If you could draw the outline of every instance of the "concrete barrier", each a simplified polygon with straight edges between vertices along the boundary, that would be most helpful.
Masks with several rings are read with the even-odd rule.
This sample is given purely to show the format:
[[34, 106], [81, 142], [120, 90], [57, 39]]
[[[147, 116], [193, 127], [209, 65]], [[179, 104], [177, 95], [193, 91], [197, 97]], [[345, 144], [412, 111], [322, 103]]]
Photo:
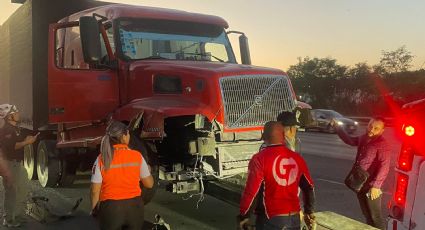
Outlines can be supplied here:
[[[316, 212], [315, 214], [317, 222], [317, 226], [316, 230], [378, 230], [378, 229], [336, 213], [328, 211]], [[235, 206], [239, 206], [240, 197], [243, 189], [243, 186], [234, 182], [232, 183], [224, 181], [210, 181], [205, 184], [205, 192], [210, 195], [216, 198], [224, 201], [230, 204]]]
[[319, 212], [315, 213], [316, 218], [318, 226], [317, 225], [317, 230], [378, 230], [378, 229], [360, 222], [349, 218], [330, 211], [322, 211], [324, 212]]

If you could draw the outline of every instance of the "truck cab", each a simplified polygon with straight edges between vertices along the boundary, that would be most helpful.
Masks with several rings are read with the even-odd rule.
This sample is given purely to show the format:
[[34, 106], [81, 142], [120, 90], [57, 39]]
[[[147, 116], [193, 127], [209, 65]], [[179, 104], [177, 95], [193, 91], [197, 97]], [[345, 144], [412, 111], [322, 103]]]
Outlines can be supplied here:
[[[38, 1], [26, 1], [21, 11], [27, 10], [32, 12], [26, 20], [31, 31], [17, 37], [25, 41], [32, 48], [26, 58], [18, 58], [31, 67], [26, 74], [16, 74], [22, 69], [17, 67], [6, 74], [6, 82], [17, 77], [27, 77], [29, 93], [25, 97], [17, 93], [8, 98], [19, 97], [24, 101], [17, 106], [30, 109], [23, 115], [30, 128], [42, 132], [38, 143], [28, 147], [25, 156], [25, 164], [30, 178], [37, 177], [43, 187], [72, 185], [77, 170], [84, 171], [89, 170], [99, 152], [100, 141], [109, 122], [114, 119], [128, 124], [131, 131], [131, 147], [140, 151], [152, 167], [154, 177], [170, 182], [169, 190], [175, 193], [185, 193], [204, 189], [202, 181], [228, 178], [246, 172], [249, 160], [258, 150], [262, 142], [261, 137], [264, 122], [275, 120], [280, 111], [293, 111], [298, 103], [289, 78], [284, 71], [251, 65], [247, 37], [243, 33], [229, 30], [229, 25], [225, 20], [217, 16], [167, 9], [80, 0], [78, 4], [62, 1], [51, 7], [59, 11], [62, 19], [46, 18], [50, 16]], [[228, 36], [234, 32], [238, 35], [242, 63], [238, 63]], [[11, 28], [27, 15], [18, 12], [10, 21]], [[25, 47], [17, 45], [13, 52], [20, 55]], [[45, 46], [48, 52], [37, 49]], [[92, 7], [95, 2], [101, 6]]]
[[393, 198], [389, 206], [390, 215], [388, 221], [388, 229], [395, 230], [402, 230], [425, 229], [425, 144], [424, 140], [425, 136], [425, 122], [423, 118], [425, 117], [425, 99], [403, 105], [402, 110], [402, 114], [400, 118], [400, 122], [399, 129], [403, 138], [402, 145], [395, 171], [395, 186], [393, 192]]

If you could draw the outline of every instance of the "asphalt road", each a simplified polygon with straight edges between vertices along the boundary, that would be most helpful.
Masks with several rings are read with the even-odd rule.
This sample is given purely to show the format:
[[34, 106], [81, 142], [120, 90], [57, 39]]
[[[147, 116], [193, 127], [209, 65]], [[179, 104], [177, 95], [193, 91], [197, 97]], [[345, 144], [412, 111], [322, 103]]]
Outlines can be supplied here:
[[[336, 135], [316, 132], [300, 132], [299, 136], [302, 142], [301, 152], [307, 162], [316, 185], [317, 211], [331, 211], [360, 221], [364, 221], [361, 212], [354, 194], [343, 185], [343, 180], [350, 169], [356, 153], [356, 149], [344, 144]], [[145, 229], [151, 229], [155, 214], [160, 214], [173, 229], [235, 229], [235, 217], [238, 212], [238, 208], [210, 196], [206, 195], [197, 209], [197, 202], [200, 196], [195, 196], [187, 200], [187, 196], [174, 195], [159, 189], [153, 201], [145, 209]], [[64, 212], [72, 207], [74, 202], [81, 197], [83, 201], [74, 217], [48, 224], [41, 224], [28, 217], [25, 225], [20, 229], [59, 229], [63, 230], [72, 229], [97, 229], [96, 222], [88, 216], [89, 206], [89, 174], [81, 174], [75, 184], [70, 188], [41, 189], [36, 181], [32, 181], [32, 190], [34, 194], [46, 196], [51, 200], [51, 208], [59, 212]], [[392, 145], [392, 165], [394, 165], [400, 144], [393, 130], [388, 128], [385, 135]], [[386, 204], [390, 198], [394, 177], [392, 169], [384, 189], [384, 198], [383, 207], [386, 211]], [[3, 197], [3, 189], [0, 193]], [[362, 133], [363, 129], [357, 132]]]

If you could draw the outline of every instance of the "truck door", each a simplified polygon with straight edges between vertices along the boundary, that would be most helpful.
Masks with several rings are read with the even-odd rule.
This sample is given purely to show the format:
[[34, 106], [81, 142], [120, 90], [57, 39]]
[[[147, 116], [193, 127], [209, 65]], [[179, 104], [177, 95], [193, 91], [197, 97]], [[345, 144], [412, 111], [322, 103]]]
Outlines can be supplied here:
[[[49, 122], [53, 123], [68, 122], [94, 121], [103, 119], [117, 107], [119, 103], [119, 93], [117, 71], [110, 68], [100, 68], [92, 67], [84, 62], [78, 22], [68, 23], [54, 24], [50, 26], [49, 35], [48, 90], [49, 116]], [[102, 46], [109, 45], [109, 41], [102, 40]], [[105, 47], [102, 47], [106, 60], [108, 57]], [[109, 33], [107, 37], [113, 37]], [[109, 39], [112, 43], [114, 39]]]
[[417, 179], [417, 184], [415, 197], [414, 202], [411, 218], [411, 226], [413, 225], [417, 227], [414, 229], [425, 229], [425, 162], [423, 162], [420, 167], [418, 181]]

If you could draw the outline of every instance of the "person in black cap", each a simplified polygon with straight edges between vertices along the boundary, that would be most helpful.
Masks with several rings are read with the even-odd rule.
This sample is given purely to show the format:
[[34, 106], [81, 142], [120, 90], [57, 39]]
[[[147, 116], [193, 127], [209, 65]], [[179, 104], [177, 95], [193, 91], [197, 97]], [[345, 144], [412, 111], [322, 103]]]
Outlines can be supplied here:
[[[297, 130], [300, 124], [298, 122], [296, 114], [292, 112], [282, 111], [277, 117], [277, 121], [281, 123], [284, 127], [285, 143], [288, 148], [293, 151], [299, 153], [300, 149], [300, 144], [299, 139], [296, 138]], [[268, 131], [273, 123], [275, 121], [268, 121], [264, 126], [264, 132], [261, 138], [265, 141], [264, 142], [260, 147], [260, 151], [264, 149], [268, 145], [267, 141]]]
[[300, 153], [300, 143], [299, 139], [297, 139], [296, 135], [298, 126], [300, 125], [297, 119], [296, 113], [292, 112], [282, 111], [277, 117], [277, 121], [281, 123], [284, 127], [284, 133], [286, 145], [289, 149], [295, 152]]

